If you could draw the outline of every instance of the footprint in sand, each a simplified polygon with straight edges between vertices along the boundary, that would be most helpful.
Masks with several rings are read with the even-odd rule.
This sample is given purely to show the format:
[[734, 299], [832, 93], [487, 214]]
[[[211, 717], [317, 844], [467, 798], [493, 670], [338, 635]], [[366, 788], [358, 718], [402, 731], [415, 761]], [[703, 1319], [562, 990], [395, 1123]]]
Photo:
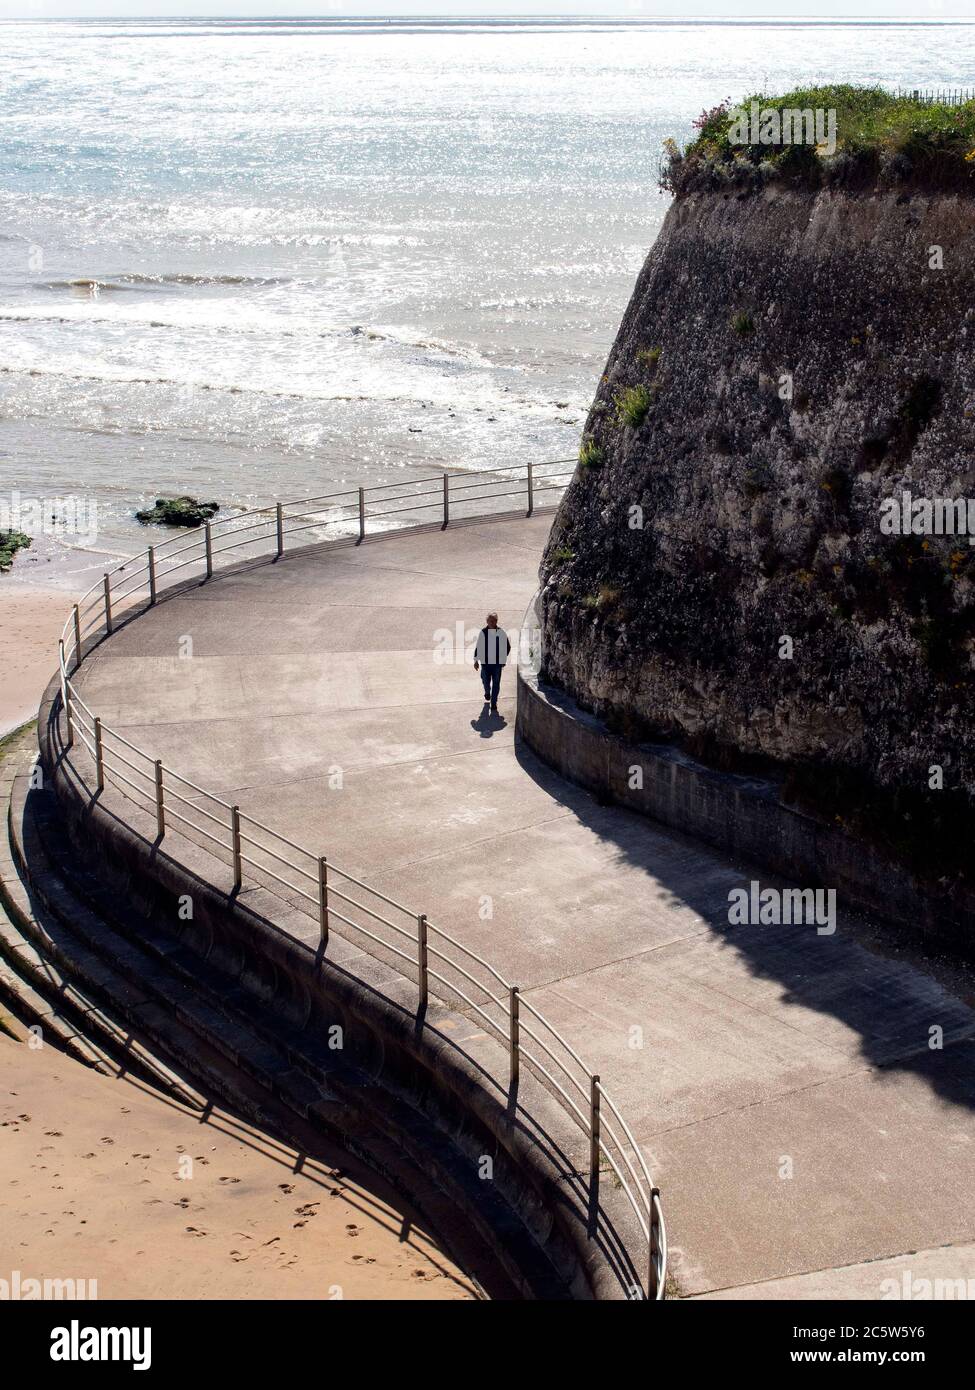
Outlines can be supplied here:
[[235, 1184], [241, 1181], [239, 1178], [230, 1176], [224, 1176], [219, 1179], [221, 1184]]
[[189, 1233], [197, 1237], [205, 1237], [208, 1233], [193, 1226], [188, 1226], [184, 1229]]
[[360, 1234], [359, 1229], [354, 1223], [348, 1223], [345, 1228], [347, 1235], [352, 1237], [356, 1237]]
[[294, 1186], [287, 1183], [279, 1184], [279, 1190], [289, 1196], [294, 1190]]

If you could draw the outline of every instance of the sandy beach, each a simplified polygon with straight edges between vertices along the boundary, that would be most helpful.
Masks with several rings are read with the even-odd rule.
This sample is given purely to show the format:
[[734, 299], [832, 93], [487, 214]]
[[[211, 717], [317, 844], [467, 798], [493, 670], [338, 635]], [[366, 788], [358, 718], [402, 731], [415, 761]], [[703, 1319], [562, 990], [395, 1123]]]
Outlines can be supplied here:
[[0, 575], [0, 651], [2, 655], [2, 682], [0, 686], [0, 737], [35, 717], [43, 691], [57, 668], [57, 644], [73, 604], [125, 558], [120, 552], [69, 545], [45, 535], [36, 535], [31, 546], [17, 553], [10, 571]]
[[9, 576], [4, 576], [0, 583], [0, 642], [2, 646], [2, 685], [0, 689], [0, 737], [34, 718], [45, 686], [57, 668], [57, 642], [74, 598], [72, 592], [52, 588], [44, 589], [8, 583]]
[[218, 1109], [204, 1120], [130, 1081], [103, 1077], [47, 1047], [36, 1052], [0, 1034], [0, 1277], [96, 1279], [98, 1299], [299, 1299], [466, 1300], [477, 1296], [469, 1282], [409, 1219], [394, 1193], [350, 1167], [340, 1152], [328, 1163], [298, 1162], [296, 1153]]

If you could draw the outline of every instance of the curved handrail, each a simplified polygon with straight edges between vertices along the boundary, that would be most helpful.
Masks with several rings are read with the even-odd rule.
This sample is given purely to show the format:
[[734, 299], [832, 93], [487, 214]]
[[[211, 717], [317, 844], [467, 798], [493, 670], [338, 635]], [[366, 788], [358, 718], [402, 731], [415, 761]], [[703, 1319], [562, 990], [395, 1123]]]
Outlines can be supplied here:
[[[420, 1008], [426, 1004], [430, 979], [442, 988], [436, 992], [462, 999], [509, 1051], [509, 1097], [517, 1085], [522, 1060], [555, 1096], [590, 1142], [589, 1201], [598, 1212], [600, 1168], [605, 1161], [632, 1209], [644, 1240], [644, 1278], [629, 1287], [630, 1296], [658, 1301], [666, 1295], [667, 1239], [660, 1197], [640, 1147], [612, 1099], [569, 1042], [492, 965], [428, 919], [340, 868], [334, 861], [288, 839], [147, 754], [103, 723], [79, 694], [72, 678], [85, 657], [85, 647], [112, 633], [120, 617], [119, 602], [130, 601], [123, 616], [133, 617], [157, 603], [160, 585], [191, 564], [202, 562], [210, 580], [217, 557], [246, 545], [267, 546], [269, 538], [282, 558], [287, 536], [349, 523], [348, 516], [309, 522], [284, 510], [353, 495], [361, 541], [370, 516], [384, 519], [395, 512], [369, 512], [369, 494], [407, 485], [398, 483], [275, 504], [197, 527], [177, 550], [161, 555], [172, 542], [149, 547], [141, 564], [130, 558], [109, 571], [78, 600], [64, 625], [58, 647], [61, 706], [67, 725], [66, 748], [73, 746], [75, 732], [93, 760], [99, 792], [108, 778], [131, 801], [134, 793], [155, 810], [159, 838], [165, 837], [168, 818], [202, 836], [211, 853], [228, 856], [236, 888], [241, 886], [245, 865], [313, 906], [321, 931], [322, 950], [326, 950], [333, 921], [411, 966], [417, 974]], [[380, 497], [376, 501], [415, 502], [416, 506], [396, 507], [395, 513], [442, 510], [444, 527], [450, 523], [451, 507], [492, 497], [502, 500], [521, 493], [511, 485], [523, 474], [528, 516], [533, 512], [535, 490], [558, 491], [568, 484], [553, 480], [574, 470], [574, 460], [554, 460], [538, 465], [516, 465], [464, 476], [451, 490], [452, 475], [444, 472], [440, 488], [402, 497]], [[81, 606], [101, 590], [101, 619], [94, 634], [82, 634], [81, 615], [100, 605]], [[225, 839], [172, 806], [173, 800], [225, 831]], [[415, 946], [411, 953], [370, 929], [384, 927]], [[431, 959], [472, 987], [479, 999], [429, 964]], [[274, 531], [241, 542], [236, 536], [271, 525]], [[118, 770], [119, 762], [148, 783], [146, 789]], [[123, 756], [106, 738], [122, 743], [143, 765]], [[548, 1065], [523, 1044], [523, 1034], [545, 1055]], [[463, 966], [441, 947], [444, 942], [467, 959]], [[257, 515], [267, 520], [243, 527], [234, 524]], [[131, 599], [145, 586], [148, 595], [133, 606]], [[347, 884], [361, 891], [356, 899], [341, 890]], [[307, 860], [308, 868], [292, 860], [283, 849]], [[401, 918], [397, 921], [377, 910], [377, 903]], [[535, 468], [558, 467], [558, 473], [535, 473]], [[521, 1019], [522, 1009], [530, 1015], [538, 1030]], [[192, 797], [172, 785], [173, 780], [196, 795]], [[282, 876], [278, 869], [298, 876], [299, 882]], [[464, 497], [471, 487], [490, 489]], [[641, 1265], [626, 1253], [635, 1271]], [[189, 554], [170, 568], [167, 562]], [[318, 536], [303, 543], [322, 543]], [[274, 860], [274, 870], [261, 858]]]

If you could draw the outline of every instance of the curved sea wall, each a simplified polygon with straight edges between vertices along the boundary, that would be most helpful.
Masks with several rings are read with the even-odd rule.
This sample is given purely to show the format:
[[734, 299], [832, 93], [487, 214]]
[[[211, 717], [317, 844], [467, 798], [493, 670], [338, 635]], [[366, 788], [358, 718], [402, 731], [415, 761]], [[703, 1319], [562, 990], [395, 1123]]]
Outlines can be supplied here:
[[[126, 904], [226, 978], [227, 998], [245, 994], [263, 1019], [262, 1030], [286, 1047], [294, 1068], [284, 1077], [259, 1061], [255, 1077], [291, 1106], [300, 1095], [299, 1115], [351, 1149], [395, 1185], [404, 1183], [393, 1153], [405, 1156], [404, 1168], [423, 1173], [435, 1196], [408, 1189], [411, 1200], [461, 1248], [470, 1243], [498, 1296], [534, 1299], [621, 1299], [634, 1297], [638, 1276], [625, 1250], [639, 1241], [627, 1206], [609, 1184], [603, 1184], [598, 1232], [592, 1239], [587, 1180], [588, 1140], [536, 1079], [523, 1073], [512, 1103], [506, 1050], [468, 1019], [432, 1001], [418, 1016], [416, 982], [334, 933], [323, 953], [316, 922], [264, 887], [249, 887], [244, 895], [223, 890], [227, 866], [171, 828], [160, 841], [153, 814], [107, 789], [95, 794], [93, 764], [80, 743], [67, 747], [58, 678], [46, 691], [38, 722], [41, 767], [81, 863]], [[236, 1056], [233, 1024], [214, 1012], [206, 1044], [237, 1061], [244, 1072], [255, 1066], [254, 1057]], [[171, 1004], [178, 1019], [185, 1003], [177, 997]], [[151, 1015], [140, 1021], [152, 1033]]]
[[705, 770], [768, 779], [781, 806], [810, 815], [914, 876], [944, 904], [964, 880], [975, 816], [975, 704], [971, 701], [975, 639], [975, 523], [975, 382], [975, 199], [971, 194], [900, 187], [811, 187], [754, 182], [678, 194], [638, 280], [589, 414], [579, 466], [556, 518], [541, 570], [542, 682], [561, 689], [623, 741], [670, 745]]

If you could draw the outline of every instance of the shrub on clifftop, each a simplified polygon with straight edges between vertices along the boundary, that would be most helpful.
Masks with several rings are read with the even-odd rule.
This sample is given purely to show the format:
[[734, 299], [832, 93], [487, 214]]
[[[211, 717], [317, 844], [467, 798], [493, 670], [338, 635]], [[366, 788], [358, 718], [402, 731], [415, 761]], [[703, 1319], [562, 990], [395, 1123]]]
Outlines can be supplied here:
[[[695, 123], [699, 133], [682, 151], [675, 140], [667, 140], [660, 175], [661, 187], [676, 194], [728, 184], [760, 187], [771, 180], [809, 184], [854, 183], [882, 178], [891, 182], [917, 182], [975, 190], [975, 100], [956, 105], [926, 101], [880, 88], [844, 84], [794, 90], [778, 97], [760, 92], [743, 98], [736, 106], [728, 99], [701, 115]], [[809, 139], [807, 123], [800, 124], [784, 113], [831, 113], [833, 136], [823, 140], [823, 126]]]

